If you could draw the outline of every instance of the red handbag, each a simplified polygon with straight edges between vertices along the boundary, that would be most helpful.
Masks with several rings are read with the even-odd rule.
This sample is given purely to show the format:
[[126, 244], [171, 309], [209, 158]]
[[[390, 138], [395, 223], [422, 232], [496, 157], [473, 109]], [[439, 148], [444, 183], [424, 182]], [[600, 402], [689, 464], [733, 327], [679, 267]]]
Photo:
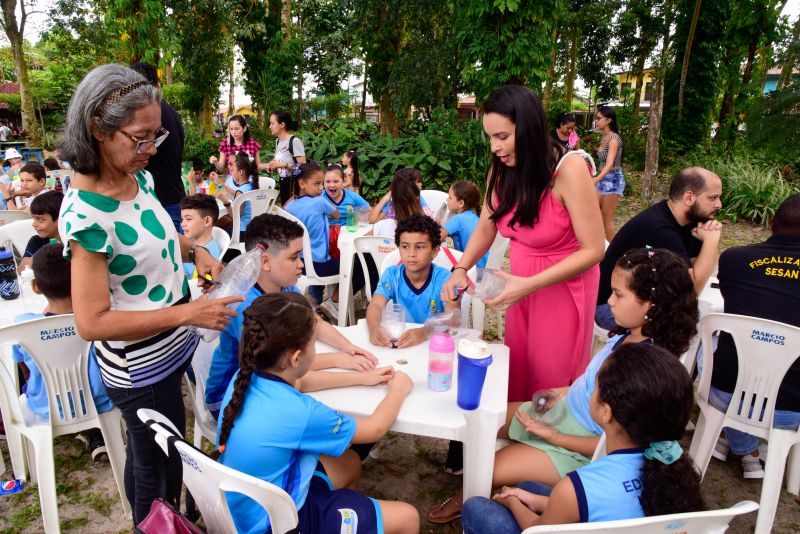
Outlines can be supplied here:
[[145, 519], [144, 519], [136, 526], [135, 531], [138, 534], [204, 534], [202, 530], [164, 500], [159, 498], [153, 501], [150, 511]]

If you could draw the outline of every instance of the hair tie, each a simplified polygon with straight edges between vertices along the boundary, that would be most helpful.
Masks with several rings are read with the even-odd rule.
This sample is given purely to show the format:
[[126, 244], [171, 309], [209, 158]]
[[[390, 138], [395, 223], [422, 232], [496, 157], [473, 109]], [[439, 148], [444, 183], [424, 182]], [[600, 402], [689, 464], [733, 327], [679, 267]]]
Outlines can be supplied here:
[[226, 449], [226, 445], [224, 444], [223, 444], [218, 447], [218, 451], [221, 453], [224, 453]]
[[644, 455], [646, 459], [658, 461], [666, 465], [670, 465], [676, 461], [682, 456], [683, 450], [677, 441], [671, 440], [673, 441], [655, 441], [650, 443], [649, 447], [645, 450]]

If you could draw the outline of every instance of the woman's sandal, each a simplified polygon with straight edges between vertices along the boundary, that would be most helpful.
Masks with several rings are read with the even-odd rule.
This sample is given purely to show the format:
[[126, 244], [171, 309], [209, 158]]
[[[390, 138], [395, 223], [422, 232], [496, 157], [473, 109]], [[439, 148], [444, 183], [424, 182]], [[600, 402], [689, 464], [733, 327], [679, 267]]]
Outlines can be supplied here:
[[462, 503], [453, 496], [447, 499], [434, 509], [427, 513], [427, 520], [432, 523], [437, 524], [445, 524], [461, 517]]

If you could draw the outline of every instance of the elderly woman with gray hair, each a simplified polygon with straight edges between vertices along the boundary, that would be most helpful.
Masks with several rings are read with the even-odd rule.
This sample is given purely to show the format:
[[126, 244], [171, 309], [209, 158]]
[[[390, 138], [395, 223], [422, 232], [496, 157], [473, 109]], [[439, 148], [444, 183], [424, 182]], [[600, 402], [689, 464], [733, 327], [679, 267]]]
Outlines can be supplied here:
[[177, 234], [170, 218], [154, 194], [153, 178], [143, 169], [169, 133], [161, 127], [160, 92], [135, 71], [119, 65], [102, 65], [89, 72], [76, 89], [68, 110], [66, 126], [58, 153], [71, 163], [76, 173], [60, 209], [59, 228], [66, 256], [72, 261], [72, 298], [77, 328], [82, 338], [94, 341], [97, 359], [110, 399], [121, 411], [128, 429], [124, 486], [137, 524], [148, 514], [152, 501], [159, 497], [177, 505], [181, 487], [181, 461], [173, 455], [169, 460], [157, 447], [148, 430], [135, 414], [139, 408], [151, 408], [167, 416], [181, 432], [185, 432], [185, 416], [180, 382], [199, 340], [187, 327], [192, 326], [222, 330], [236, 313], [225, 306], [243, 299], [238, 297], [208, 301], [207, 296], [191, 301], [181, 261], [194, 261], [200, 274], [217, 273], [221, 267], [206, 250]]

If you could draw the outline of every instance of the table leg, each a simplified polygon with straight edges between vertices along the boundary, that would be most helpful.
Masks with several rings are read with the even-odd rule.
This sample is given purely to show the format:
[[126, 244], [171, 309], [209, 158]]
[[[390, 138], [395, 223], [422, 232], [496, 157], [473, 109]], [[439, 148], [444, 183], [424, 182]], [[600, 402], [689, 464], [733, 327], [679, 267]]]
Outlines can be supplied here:
[[340, 244], [340, 278], [339, 285], [338, 326], [343, 327], [347, 326], [348, 313], [350, 306], [350, 300], [352, 297], [352, 275], [354, 256], [354, 249], [352, 245], [352, 240], [348, 240], [346, 246], [344, 243]]
[[479, 408], [464, 413], [466, 421], [466, 430], [464, 442], [464, 500], [474, 496], [490, 497], [491, 492], [491, 486], [497, 434], [505, 419], [505, 414], [498, 414]]

